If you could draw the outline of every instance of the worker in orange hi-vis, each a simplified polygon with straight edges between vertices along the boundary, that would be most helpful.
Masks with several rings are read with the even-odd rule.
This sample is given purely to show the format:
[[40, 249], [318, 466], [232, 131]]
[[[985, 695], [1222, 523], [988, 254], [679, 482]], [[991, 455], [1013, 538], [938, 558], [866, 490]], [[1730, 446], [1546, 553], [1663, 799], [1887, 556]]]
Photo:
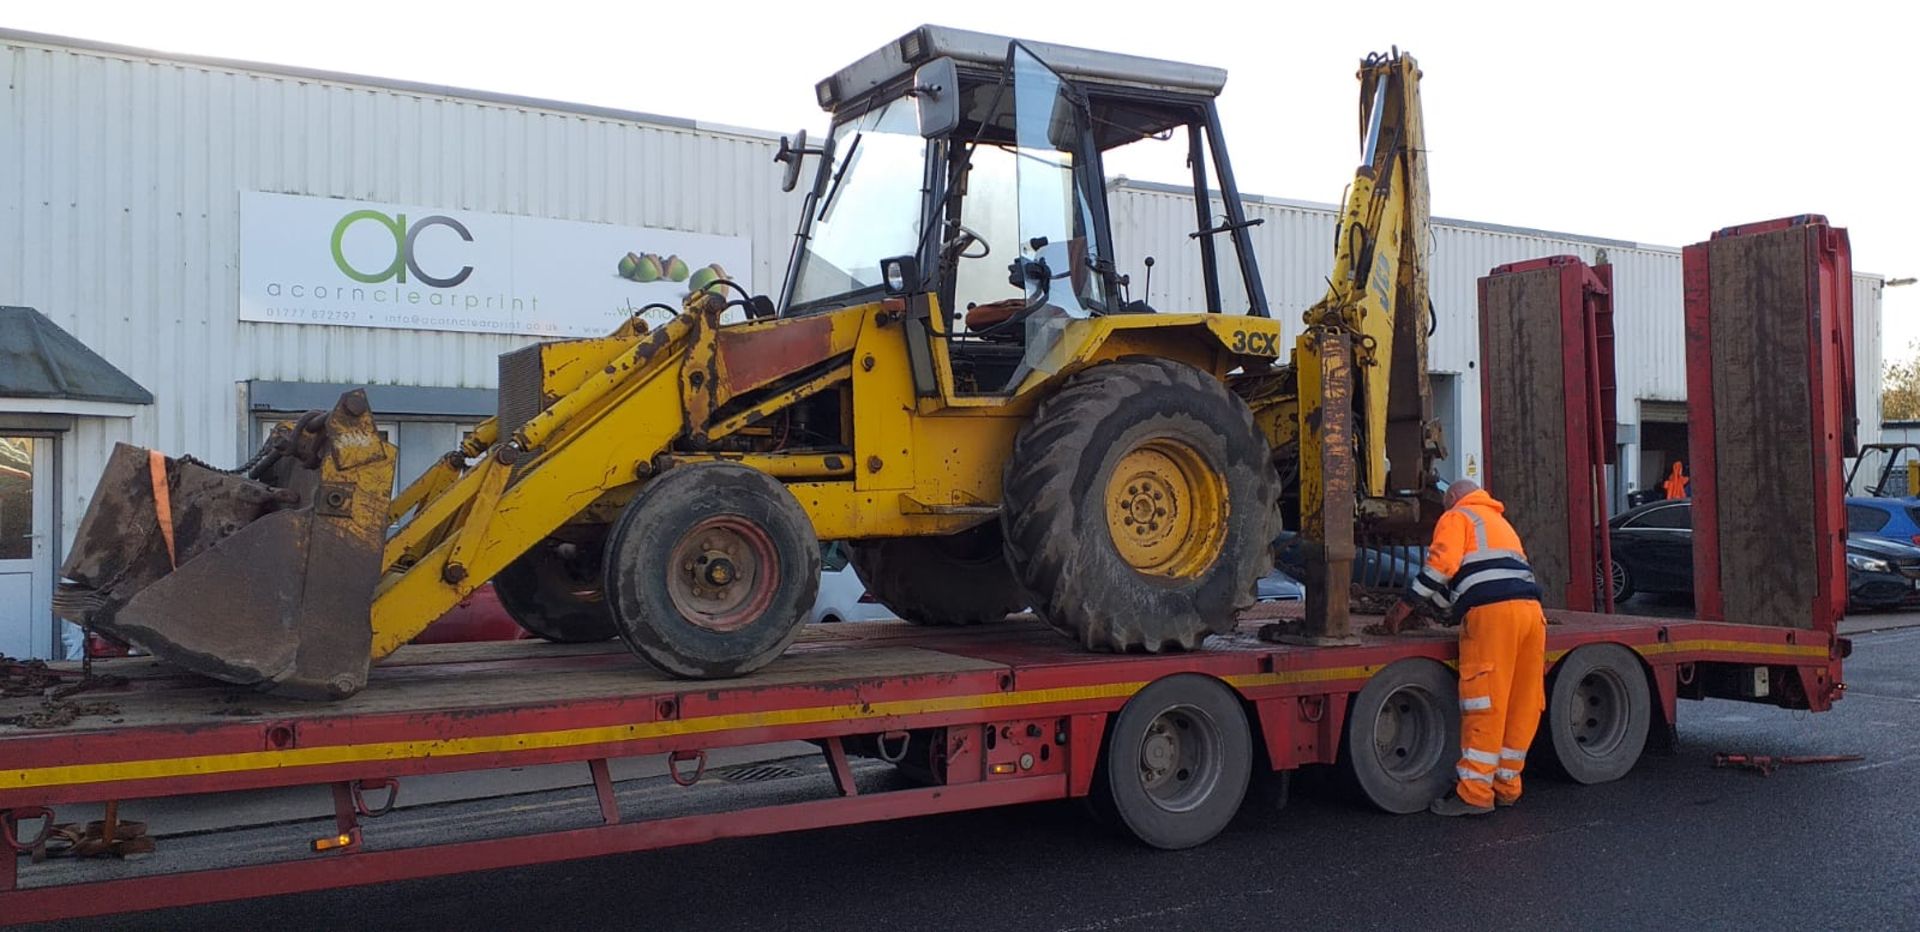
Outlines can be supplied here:
[[1667, 500], [1674, 500], [1687, 498], [1687, 492], [1688, 480], [1684, 473], [1683, 464], [1679, 461], [1675, 461], [1671, 466], [1669, 475], [1662, 485]]
[[1437, 523], [1422, 572], [1413, 581], [1407, 594], [1386, 614], [1385, 629], [1396, 633], [1421, 603], [1462, 624], [1459, 657], [1462, 756], [1456, 767], [1457, 782], [1452, 792], [1430, 804], [1430, 812], [1450, 816], [1485, 814], [1517, 802], [1522, 792], [1521, 774], [1544, 707], [1545, 619], [1540, 602], [1541, 591], [1530, 569], [1520, 538], [1504, 516], [1504, 506], [1470, 480], [1458, 480], [1445, 493], [1446, 510]]

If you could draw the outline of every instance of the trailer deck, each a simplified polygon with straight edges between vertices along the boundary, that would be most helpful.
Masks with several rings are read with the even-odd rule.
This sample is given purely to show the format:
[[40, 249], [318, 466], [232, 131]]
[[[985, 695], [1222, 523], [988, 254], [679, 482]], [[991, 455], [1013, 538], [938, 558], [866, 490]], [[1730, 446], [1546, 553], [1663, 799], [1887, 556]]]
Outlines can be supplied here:
[[[1262, 606], [1197, 652], [1154, 656], [1089, 654], [1032, 619], [967, 629], [926, 629], [893, 623], [815, 626], [777, 663], [751, 678], [694, 683], [657, 674], [616, 644], [564, 646], [528, 641], [408, 647], [378, 668], [363, 693], [333, 704], [277, 699], [179, 673], [146, 658], [96, 662], [96, 672], [125, 677], [124, 686], [74, 695], [100, 712], [49, 729], [0, 724], [0, 810], [18, 857], [0, 860], [0, 923], [60, 918], [370, 883], [693, 843], [705, 840], [1087, 795], [1093, 783], [1109, 718], [1149, 683], [1191, 672], [1224, 681], [1243, 700], [1259, 764], [1279, 771], [1339, 760], [1352, 698], [1381, 670], [1417, 658], [1450, 665], [1457, 651], [1453, 628], [1360, 639], [1352, 646], [1308, 647], [1263, 642], [1257, 629], [1298, 606]], [[42, 813], [60, 805], [301, 785], [332, 785], [339, 836], [322, 842], [290, 837], [284, 862], [195, 873], [150, 873], [91, 882], [40, 884], [27, 860]], [[1655, 736], [1674, 725], [1677, 698], [1722, 695], [1820, 711], [1840, 695], [1839, 664], [1848, 644], [1824, 632], [1688, 620], [1550, 612], [1549, 665], [1587, 644], [1628, 646], [1644, 663]], [[555, 763], [586, 764], [592, 774], [601, 826], [507, 838], [453, 839], [425, 848], [371, 850], [360, 842], [385, 790], [404, 777]], [[794, 740], [819, 744], [840, 791], [836, 798], [713, 814], [645, 820], [615, 804], [606, 760], [648, 754], [671, 754], [677, 780], [694, 781], [712, 749]], [[850, 751], [922, 769], [928, 786], [862, 796], [846, 764]], [[0, 699], [0, 722], [33, 713], [42, 699]]]

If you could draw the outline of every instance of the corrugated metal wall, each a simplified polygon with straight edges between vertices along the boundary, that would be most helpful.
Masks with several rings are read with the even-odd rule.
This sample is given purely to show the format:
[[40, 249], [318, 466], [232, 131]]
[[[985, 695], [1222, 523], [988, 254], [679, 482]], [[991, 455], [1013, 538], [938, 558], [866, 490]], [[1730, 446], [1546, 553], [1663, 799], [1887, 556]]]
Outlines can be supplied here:
[[[1604, 256], [1614, 267], [1617, 360], [1621, 419], [1634, 422], [1638, 400], [1682, 401], [1686, 398], [1681, 250], [1438, 219], [1433, 225], [1430, 289], [1438, 320], [1428, 353], [1433, 372], [1458, 374], [1456, 429], [1448, 442], [1457, 470], [1471, 456], [1477, 465], [1481, 458], [1477, 356], [1477, 280], [1499, 264], [1571, 253], [1592, 264]], [[1197, 227], [1193, 198], [1187, 193], [1158, 185], [1118, 181], [1109, 188], [1117, 265], [1141, 287], [1144, 256], [1154, 256], [1151, 304], [1162, 311], [1205, 308], [1198, 249], [1187, 234]], [[1289, 340], [1298, 332], [1303, 312], [1324, 295], [1338, 210], [1330, 206], [1249, 198], [1248, 217], [1263, 222], [1249, 230], [1272, 312], [1285, 325]], [[1857, 384], [1864, 443], [1878, 430], [1880, 280], [1857, 275], [1855, 285]], [[1628, 453], [1625, 485], [1637, 485], [1637, 458]], [[1222, 216], [1217, 200], [1211, 216]]]
[[[376, 86], [341, 79], [8, 39], [0, 42], [7, 83], [0, 91], [0, 301], [35, 306], [154, 392], [157, 402], [132, 419], [81, 418], [61, 450], [62, 537], [69, 540], [111, 444], [120, 439], [231, 463], [243, 441], [240, 383], [250, 379], [492, 388], [497, 355], [524, 340], [494, 335], [238, 322], [238, 200], [241, 191], [258, 190], [657, 227], [752, 238], [755, 282], [771, 291], [784, 266], [799, 199], [777, 191], [771, 135], [522, 102], [454, 97], [430, 89]], [[1593, 262], [1602, 248], [1616, 268], [1622, 415], [1632, 420], [1635, 400], [1684, 398], [1678, 250], [1441, 221], [1435, 224], [1433, 295], [1440, 319], [1430, 354], [1434, 371], [1456, 373], [1455, 463], [1479, 456], [1475, 281], [1497, 263], [1571, 252]], [[1166, 310], [1203, 307], [1191, 197], [1173, 190], [1116, 181], [1113, 199], [1117, 262], [1142, 287], [1140, 257], [1155, 256], [1151, 301]], [[1264, 223], [1251, 231], [1272, 309], [1291, 329], [1324, 289], [1335, 213], [1328, 207], [1254, 198], [1249, 212]], [[1861, 412], [1867, 434], [1878, 425], [1879, 284], [1865, 277], [1857, 283]]]
[[527, 340], [498, 335], [239, 322], [238, 317], [238, 204], [241, 191], [264, 191], [392, 202], [752, 237], [755, 283], [777, 289], [800, 202], [778, 190], [773, 137], [408, 91], [302, 76], [5, 39], [0, 46], [6, 84], [0, 91], [0, 302], [34, 306], [156, 394], [156, 403], [130, 420], [83, 418], [61, 447], [62, 541], [69, 541], [109, 450], [117, 439], [233, 463], [243, 438], [239, 383], [252, 379], [490, 388], [496, 379], [496, 356]]

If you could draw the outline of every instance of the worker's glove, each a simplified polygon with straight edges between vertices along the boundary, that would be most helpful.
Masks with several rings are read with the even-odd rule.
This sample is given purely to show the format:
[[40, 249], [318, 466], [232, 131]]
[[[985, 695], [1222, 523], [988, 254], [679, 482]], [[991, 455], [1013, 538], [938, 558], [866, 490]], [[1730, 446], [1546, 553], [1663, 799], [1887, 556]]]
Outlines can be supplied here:
[[1387, 634], [1398, 634], [1413, 615], [1415, 606], [1403, 599], [1394, 604], [1386, 613], [1383, 620], [1383, 627]]

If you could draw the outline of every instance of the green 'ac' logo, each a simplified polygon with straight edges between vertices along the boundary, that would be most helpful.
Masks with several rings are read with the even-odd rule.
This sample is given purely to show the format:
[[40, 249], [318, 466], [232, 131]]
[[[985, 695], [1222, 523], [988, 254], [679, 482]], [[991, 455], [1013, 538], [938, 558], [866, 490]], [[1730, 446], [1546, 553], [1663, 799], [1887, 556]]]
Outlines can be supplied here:
[[[432, 287], [449, 288], [460, 285], [472, 274], [473, 266], [465, 266], [450, 277], [436, 277], [421, 269], [416, 259], [415, 248], [420, 233], [428, 227], [443, 226], [452, 229], [464, 242], [473, 242], [473, 236], [463, 224], [447, 216], [435, 215], [424, 218], [408, 227], [406, 214], [389, 215], [373, 210], [359, 210], [346, 215], [336, 224], [331, 236], [331, 252], [336, 265], [345, 275], [359, 282], [374, 284], [392, 280], [405, 284], [409, 270], [421, 282]], [[358, 270], [344, 257], [343, 240], [349, 226], [364, 220], [374, 221], [394, 238], [393, 260], [384, 268], [372, 274]]]

